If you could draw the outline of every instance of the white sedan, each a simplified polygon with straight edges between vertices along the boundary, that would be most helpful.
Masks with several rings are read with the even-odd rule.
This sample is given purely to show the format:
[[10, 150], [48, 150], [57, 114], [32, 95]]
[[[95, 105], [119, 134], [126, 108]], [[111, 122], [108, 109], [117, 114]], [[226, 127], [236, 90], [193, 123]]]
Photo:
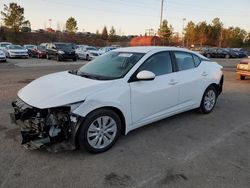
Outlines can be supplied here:
[[101, 54], [97, 48], [90, 46], [81, 46], [76, 49], [76, 54], [77, 54], [79, 59], [92, 60], [99, 56], [100, 54], [101, 56]]
[[44, 76], [32, 82], [18, 92], [18, 99], [12, 103], [15, 112], [11, 116], [12, 120], [21, 126], [23, 140], [22, 144], [29, 148], [39, 148], [43, 147], [47, 148], [56, 143], [70, 149], [74, 149], [76, 145], [84, 148], [90, 152], [95, 153], [103, 152], [111, 148], [121, 134], [127, 134], [131, 131], [137, 128], [182, 112], [194, 109], [198, 109], [205, 114], [209, 113], [214, 109], [218, 96], [222, 93], [223, 79], [222, 67], [215, 62], [213, 62], [201, 55], [184, 49], [171, 47], [132, 47], [118, 49], [107, 53], [86, 64], [78, 70], [61, 72]]
[[28, 52], [28, 50], [23, 47], [19, 45], [8, 45], [5, 49], [6, 56], [9, 58], [27, 58], [29, 57]]
[[6, 62], [7, 60], [6, 61], [6, 56], [3, 50], [0, 50], [0, 62]]

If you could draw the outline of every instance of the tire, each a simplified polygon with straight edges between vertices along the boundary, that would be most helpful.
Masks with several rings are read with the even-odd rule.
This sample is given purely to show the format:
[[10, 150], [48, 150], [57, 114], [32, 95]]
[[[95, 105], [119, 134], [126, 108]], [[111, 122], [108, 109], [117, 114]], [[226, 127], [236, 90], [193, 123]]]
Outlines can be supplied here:
[[62, 60], [61, 59], [59, 55], [58, 56], [57, 54], [56, 59], [58, 62]]
[[86, 58], [86, 60], [89, 61], [89, 55], [87, 53]]
[[230, 58], [230, 55], [226, 54], [228, 55], [225, 55], [225, 58], [228, 59]]
[[[115, 143], [119, 137], [121, 132], [121, 121], [119, 117], [114, 111], [107, 109], [100, 109], [90, 113], [86, 118], [79, 129], [78, 134], [78, 143], [80, 147], [81, 148], [85, 148], [88, 152], [93, 153], [95, 154], [104, 152], [110, 149]], [[107, 130], [108, 128], [111, 132], [106, 132]], [[105, 144], [104, 140], [106, 140], [108, 143]], [[113, 134], [108, 134], [112, 132], [113, 130]], [[97, 130], [101, 128], [103, 130]], [[106, 121], [106, 123], [103, 122]], [[110, 125], [115, 125], [113, 126]], [[92, 134], [93, 136], [90, 135]]]
[[216, 104], [218, 95], [216, 90], [213, 86], [209, 86], [205, 91], [203, 96], [202, 99], [199, 109], [200, 112], [204, 114], [208, 114], [208, 113], [212, 112], [212, 111], [214, 108]]
[[245, 80], [245, 76], [241, 75], [240, 76], [240, 80]]

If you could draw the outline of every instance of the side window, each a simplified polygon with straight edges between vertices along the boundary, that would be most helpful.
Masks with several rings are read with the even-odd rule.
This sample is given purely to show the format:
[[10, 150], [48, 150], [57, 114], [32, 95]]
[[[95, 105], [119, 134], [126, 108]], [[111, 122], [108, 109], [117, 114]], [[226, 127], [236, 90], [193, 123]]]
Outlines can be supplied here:
[[145, 70], [153, 72], [156, 76], [158, 76], [170, 73], [172, 72], [172, 65], [170, 56], [169, 52], [161, 52], [151, 56], [150, 58], [145, 61], [139, 69], [139, 71], [141, 71]]
[[193, 56], [194, 62], [196, 67], [198, 67], [201, 62], [200, 58], [198, 56], [194, 55]]
[[191, 69], [195, 67], [194, 60], [192, 54], [184, 52], [174, 52], [176, 60], [177, 65], [180, 72], [181, 71]]

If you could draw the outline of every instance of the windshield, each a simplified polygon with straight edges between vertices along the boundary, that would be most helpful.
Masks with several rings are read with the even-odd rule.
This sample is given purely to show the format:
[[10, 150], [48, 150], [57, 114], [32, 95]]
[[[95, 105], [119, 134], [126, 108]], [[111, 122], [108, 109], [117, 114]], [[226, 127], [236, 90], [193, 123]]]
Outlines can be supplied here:
[[87, 75], [93, 75], [97, 77], [101, 77], [104, 79], [115, 79], [120, 78], [126, 75], [127, 72], [145, 55], [142, 53], [138, 53], [114, 52], [110, 52], [97, 58], [80, 68], [77, 74], [82, 76]]
[[46, 50], [46, 47], [44, 46], [37, 46], [37, 49], [40, 50]]
[[92, 47], [89, 47], [85, 49], [89, 50], [98, 50], [96, 48]]
[[4, 43], [0, 45], [2, 46], [0, 47], [7, 47], [7, 46], [12, 44], [8, 43]]
[[13, 46], [8, 46], [9, 49], [24, 49], [24, 48], [18, 45], [11, 45]]
[[72, 45], [70, 44], [60, 43], [56, 43], [58, 44], [55, 44], [58, 49], [67, 50], [73, 49]]
[[34, 48], [36, 46], [34, 45], [26, 45], [25, 48], [30, 49]]

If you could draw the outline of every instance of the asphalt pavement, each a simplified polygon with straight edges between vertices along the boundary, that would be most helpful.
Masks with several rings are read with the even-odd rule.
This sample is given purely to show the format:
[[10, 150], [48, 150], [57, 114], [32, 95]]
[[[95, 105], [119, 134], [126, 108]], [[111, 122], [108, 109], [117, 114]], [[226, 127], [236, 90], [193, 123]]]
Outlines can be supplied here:
[[225, 79], [224, 89], [213, 112], [207, 115], [202, 115], [194, 111], [189, 111], [143, 127], [131, 132], [126, 136], [122, 136], [112, 149], [104, 153], [96, 155], [90, 154], [83, 150], [65, 151], [53, 153], [43, 150], [28, 151], [20, 146], [20, 133], [18, 127], [10, 123], [8, 114], [12, 111], [10, 103], [16, 98], [17, 91], [31, 81], [39, 77], [50, 73], [78, 68], [87, 62], [83, 61], [76, 62], [60, 62], [34, 59], [24, 60], [10, 59], [8, 64], [0, 64], [0, 166], [0, 188], [12, 188], [55, 187], [104, 188], [108, 187], [115, 188], [123, 187], [140, 188], [150, 187], [155, 188], [161, 187], [186, 188], [250, 188], [250, 79], [242, 81], [235, 79], [235, 65], [239, 60], [231, 60], [215, 59], [225, 67], [224, 71]]

